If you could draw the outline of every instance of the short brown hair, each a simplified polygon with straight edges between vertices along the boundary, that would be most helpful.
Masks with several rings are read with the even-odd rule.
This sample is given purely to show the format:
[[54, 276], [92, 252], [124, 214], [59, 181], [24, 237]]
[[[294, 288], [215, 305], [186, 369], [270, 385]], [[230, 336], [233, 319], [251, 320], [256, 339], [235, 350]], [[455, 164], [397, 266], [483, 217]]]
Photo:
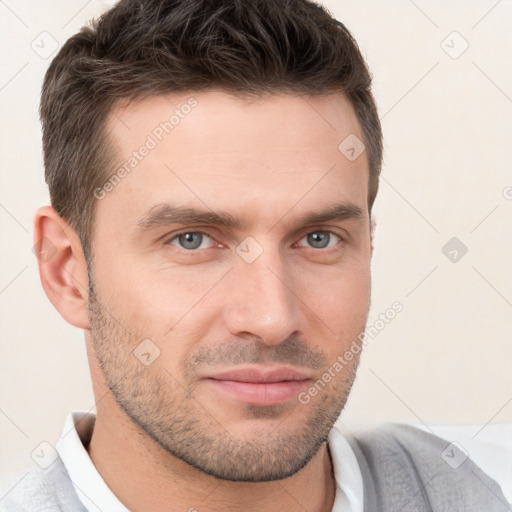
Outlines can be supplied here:
[[370, 212], [377, 194], [382, 158], [382, 133], [376, 106], [371, 91], [371, 77], [357, 44], [345, 26], [334, 19], [326, 9], [308, 0], [121, 0], [111, 9], [67, 40], [47, 70], [42, 90], [40, 112], [42, 125], [45, 174], [53, 207], [76, 231], [85, 250], [90, 249], [94, 222], [94, 190], [106, 181], [116, 155], [105, 128], [108, 116], [115, 104], [121, 100], [179, 92], [219, 89], [238, 95], [287, 93], [299, 95], [322, 95], [343, 92], [353, 104], [361, 129], [368, 157], [370, 175], [368, 204]]

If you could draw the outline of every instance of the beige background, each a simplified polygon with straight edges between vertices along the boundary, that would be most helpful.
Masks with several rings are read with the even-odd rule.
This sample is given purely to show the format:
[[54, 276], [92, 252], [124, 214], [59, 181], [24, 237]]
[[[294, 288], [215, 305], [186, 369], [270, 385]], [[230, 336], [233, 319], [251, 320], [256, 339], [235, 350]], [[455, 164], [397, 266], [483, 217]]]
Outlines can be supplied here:
[[[370, 325], [397, 300], [403, 304], [404, 310], [368, 344], [353, 393], [340, 422], [350, 426], [386, 421], [400, 421], [426, 425], [464, 423], [512, 422], [512, 170], [512, 0], [472, 0], [329, 0], [324, 3], [354, 34], [374, 74], [376, 95], [385, 134], [385, 163], [375, 213], [378, 221]], [[44, 52], [51, 50], [52, 37], [59, 45], [111, 2], [96, 0], [3, 0], [0, 4], [0, 109], [1, 113], [0, 198], [0, 430], [1, 436], [0, 469], [27, 462], [31, 452], [43, 440], [55, 444], [68, 411], [94, 408], [82, 332], [66, 324], [49, 303], [40, 286], [35, 257], [32, 252], [32, 220], [35, 209], [49, 200], [44, 182], [37, 111], [42, 77], [52, 57], [42, 58], [31, 48], [45, 38]], [[455, 236], [469, 249], [455, 264], [441, 250]]]

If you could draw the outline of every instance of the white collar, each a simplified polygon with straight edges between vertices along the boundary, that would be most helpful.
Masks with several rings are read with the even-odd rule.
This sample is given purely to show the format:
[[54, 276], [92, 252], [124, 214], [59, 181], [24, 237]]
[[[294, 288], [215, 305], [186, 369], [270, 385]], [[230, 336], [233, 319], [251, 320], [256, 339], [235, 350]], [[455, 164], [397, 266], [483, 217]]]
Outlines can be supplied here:
[[[67, 416], [62, 435], [56, 446], [57, 451], [63, 462], [68, 472], [75, 489], [80, 499], [89, 512], [130, 512], [127, 508], [121, 503], [104, 481], [91, 460], [84, 446], [90, 441], [96, 417], [94, 413], [82, 412], [72, 412]], [[347, 441], [337, 428], [333, 427], [329, 434], [328, 441], [337, 488], [332, 512], [363, 512], [363, 480], [355, 454]]]
[[328, 444], [333, 466], [334, 474], [337, 486], [335, 500], [333, 505], [332, 512], [364, 512], [364, 490], [362, 474], [357, 459], [353, 450], [348, 442], [340, 431], [334, 426], [331, 430], [328, 437]]
[[64, 464], [79, 498], [89, 512], [131, 512], [119, 500], [107, 485], [97, 470], [84, 446], [90, 441], [96, 418], [95, 414], [84, 412], [72, 412], [67, 416], [62, 434], [56, 445], [56, 449]]

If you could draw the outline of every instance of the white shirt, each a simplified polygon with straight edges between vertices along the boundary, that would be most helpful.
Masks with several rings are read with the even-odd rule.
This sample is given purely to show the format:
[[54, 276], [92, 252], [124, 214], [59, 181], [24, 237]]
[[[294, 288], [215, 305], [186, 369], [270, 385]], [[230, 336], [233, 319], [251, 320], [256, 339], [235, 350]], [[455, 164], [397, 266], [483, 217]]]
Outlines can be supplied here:
[[[90, 458], [84, 446], [84, 442], [87, 444], [91, 438], [96, 416], [92, 413], [82, 412], [71, 412], [66, 419], [62, 435], [56, 446], [57, 451], [63, 462], [68, 472], [74, 487], [81, 501], [89, 512], [130, 512], [127, 508], [120, 502], [102, 478]], [[337, 428], [333, 427], [329, 434], [328, 441], [336, 483], [336, 494], [332, 512], [363, 512], [363, 481], [360, 469], [354, 453], [348, 442]]]

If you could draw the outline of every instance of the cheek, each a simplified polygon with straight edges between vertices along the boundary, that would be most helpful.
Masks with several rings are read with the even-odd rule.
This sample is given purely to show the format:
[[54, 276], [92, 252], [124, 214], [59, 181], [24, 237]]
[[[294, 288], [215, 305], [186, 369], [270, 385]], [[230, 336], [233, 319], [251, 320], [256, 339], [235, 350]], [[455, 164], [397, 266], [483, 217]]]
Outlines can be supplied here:
[[[123, 258], [125, 263], [117, 265], [106, 261], [101, 266], [97, 265], [98, 270], [94, 274], [94, 282], [104, 310], [112, 319], [134, 343], [147, 339], [156, 340], [167, 329], [165, 324], [169, 324], [169, 310], [172, 306], [163, 294], [163, 288], [154, 287], [154, 283], [149, 283], [144, 273], [138, 271]], [[167, 304], [167, 312], [164, 311], [163, 304]]]
[[[125, 264], [119, 268], [110, 267], [110, 273], [103, 274], [103, 287], [108, 293], [104, 300], [116, 306], [112, 314], [130, 336], [135, 345], [146, 339], [150, 339], [160, 350], [160, 362], [168, 368], [176, 368], [186, 355], [205, 334], [208, 328], [209, 310], [208, 292], [219, 278], [217, 272], [201, 272], [185, 270], [155, 268], [135, 262], [128, 264], [128, 258], [124, 258]], [[175, 370], [171, 370], [173, 375], [177, 375]]]
[[301, 273], [301, 288], [304, 299], [313, 307], [315, 305], [329, 316], [334, 318], [339, 317], [345, 321], [347, 317], [358, 316], [358, 312], [365, 314], [369, 304], [371, 288], [371, 277], [369, 264], [361, 263], [347, 267], [316, 269], [309, 274]]
[[[325, 327], [324, 332], [333, 336], [327, 336], [331, 340], [330, 347], [325, 346], [326, 351], [339, 353], [352, 343], [364, 329], [366, 324], [371, 296], [371, 281], [370, 266], [365, 264], [350, 267], [335, 271], [331, 269], [323, 275], [312, 276], [303, 283], [301, 299], [318, 317]], [[323, 342], [328, 342], [326, 337]], [[311, 283], [315, 283], [312, 287]]]
[[106, 254], [102, 261], [97, 263], [95, 269], [97, 280], [102, 286], [102, 295], [109, 298], [110, 302], [120, 309], [120, 313], [126, 318], [130, 319], [132, 324], [138, 321], [153, 319], [171, 315], [173, 307], [179, 303], [187, 293], [186, 280], [180, 279], [177, 272], [163, 272], [152, 263], [148, 263], [142, 258], [133, 256], [126, 252], [122, 254]]

